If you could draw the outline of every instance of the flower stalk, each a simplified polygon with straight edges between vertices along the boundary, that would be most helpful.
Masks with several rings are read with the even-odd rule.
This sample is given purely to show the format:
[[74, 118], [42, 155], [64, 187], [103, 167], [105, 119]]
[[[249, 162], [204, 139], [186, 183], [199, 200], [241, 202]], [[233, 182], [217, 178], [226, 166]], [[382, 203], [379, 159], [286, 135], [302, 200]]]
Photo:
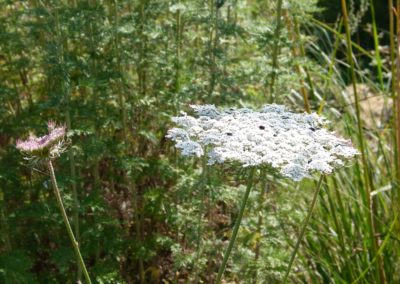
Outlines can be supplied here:
[[239, 212], [239, 214], [235, 222], [234, 228], [227, 248], [225, 252], [223, 260], [218, 272], [217, 278], [215, 283], [220, 284], [224, 272], [234, 244], [236, 240], [238, 231], [240, 226], [243, 215], [247, 202], [251, 190], [253, 186], [254, 175], [255, 171], [255, 167], [252, 167], [249, 174], [248, 181], [245, 193], [242, 200], [241, 206]]
[[47, 165], [48, 169], [51, 179], [51, 181], [53, 188], [61, 214], [62, 214], [63, 220], [67, 230], [68, 235], [70, 239], [77, 258], [78, 264], [83, 272], [85, 279], [87, 284], [91, 284], [91, 281], [87, 270], [80, 252], [79, 245], [75, 238], [70, 224], [65, 210], [57, 183], [55, 175], [53, 166], [51, 161], [50, 158], [47, 162]]
[[[254, 172], [257, 168], [267, 165], [270, 169], [274, 169], [278, 175], [285, 177], [297, 182], [310, 177], [318, 171], [323, 176], [331, 173], [336, 169], [344, 166], [346, 162], [358, 154], [357, 150], [352, 147], [351, 141], [344, 139], [325, 129], [326, 120], [314, 113], [303, 113], [297, 114], [289, 111], [282, 105], [271, 104], [263, 107], [260, 111], [244, 108], [217, 109], [214, 105], [191, 105], [198, 118], [185, 114], [171, 119], [179, 126], [169, 130], [166, 137], [175, 142], [175, 147], [181, 150], [182, 156], [207, 158], [208, 165], [228, 163], [234, 163], [250, 170], [248, 184], [240, 206], [239, 214], [235, 222], [231, 237], [223, 258], [215, 283], [220, 283], [236, 239], [249, 195], [253, 185]], [[287, 272], [286, 280], [308, 223], [318, 195], [322, 180], [321, 176], [311, 207]]]
[[283, 283], [287, 283], [288, 277], [290, 273], [291, 268], [293, 264], [298, 251], [300, 246], [300, 244], [303, 238], [308, 224], [314, 208], [316, 203], [316, 201], [320, 191], [322, 182], [324, 177], [324, 174], [322, 174], [319, 180], [315, 191], [313, 197], [312, 201], [305, 220], [304, 221], [300, 234], [295, 245], [295, 247], [290, 259], [288, 267], [286, 271], [285, 276]]

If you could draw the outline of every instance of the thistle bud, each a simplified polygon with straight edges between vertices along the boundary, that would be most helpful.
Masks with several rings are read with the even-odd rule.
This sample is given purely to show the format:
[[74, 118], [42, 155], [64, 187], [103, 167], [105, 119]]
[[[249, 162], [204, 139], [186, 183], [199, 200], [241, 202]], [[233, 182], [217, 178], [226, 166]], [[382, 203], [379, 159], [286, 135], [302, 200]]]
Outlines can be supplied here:
[[16, 143], [16, 148], [22, 152], [27, 155], [28, 158], [41, 159], [52, 159], [59, 156], [64, 150], [65, 143], [64, 139], [66, 131], [65, 126], [57, 126], [54, 122], [50, 121], [48, 124], [48, 134], [40, 137], [36, 137], [35, 135], [30, 135], [28, 139], [24, 140], [18, 139]]

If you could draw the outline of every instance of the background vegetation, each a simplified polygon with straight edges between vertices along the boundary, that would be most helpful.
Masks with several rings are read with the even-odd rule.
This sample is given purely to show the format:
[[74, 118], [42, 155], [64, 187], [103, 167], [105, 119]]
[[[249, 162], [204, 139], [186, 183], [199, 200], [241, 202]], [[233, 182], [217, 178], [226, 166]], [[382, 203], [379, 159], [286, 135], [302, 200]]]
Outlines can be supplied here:
[[[400, 4], [389, 1], [350, 0], [346, 1], [285, 0], [280, 11], [278, 1], [266, 0], [62, 0], [38, 0], [22, 1], [0, 0], [0, 283], [74, 283], [81, 277], [53, 195], [45, 168], [29, 167], [15, 147], [16, 138], [27, 136], [29, 132], [44, 133], [46, 121], [53, 120], [68, 125], [69, 149], [55, 164], [57, 177], [88, 270], [94, 283], [213, 283], [238, 210], [239, 201], [244, 191], [246, 171], [230, 166], [203, 166], [202, 161], [183, 159], [165, 137], [173, 116], [188, 108], [189, 104], [204, 103], [222, 106], [258, 106], [272, 102], [284, 104], [297, 111], [313, 110], [329, 118], [335, 131], [352, 139], [362, 154], [352, 165], [325, 179], [315, 210], [290, 276], [290, 283], [400, 283], [400, 263], [399, 180], [398, 121], [396, 74], [396, 15], [390, 7]], [[227, 283], [281, 283], [316, 183], [310, 180], [297, 184], [258, 172], [234, 251], [224, 276]]]

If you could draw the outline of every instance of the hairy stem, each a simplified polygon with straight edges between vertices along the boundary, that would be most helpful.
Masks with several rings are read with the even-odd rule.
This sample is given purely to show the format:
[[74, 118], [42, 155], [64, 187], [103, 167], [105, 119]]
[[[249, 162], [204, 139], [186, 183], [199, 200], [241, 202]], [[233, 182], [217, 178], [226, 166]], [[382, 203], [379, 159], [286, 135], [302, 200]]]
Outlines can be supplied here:
[[74, 250], [77, 258], [78, 264], [83, 272], [87, 284], [91, 284], [91, 281], [87, 270], [80, 252], [79, 245], [75, 238], [71, 227], [64, 207], [61, 197], [59, 189], [57, 184], [53, 166], [51, 160], [48, 160], [47, 164], [49, 172], [51, 179], [51, 181], [60, 211], [62, 215], [63, 219], [65, 225]]

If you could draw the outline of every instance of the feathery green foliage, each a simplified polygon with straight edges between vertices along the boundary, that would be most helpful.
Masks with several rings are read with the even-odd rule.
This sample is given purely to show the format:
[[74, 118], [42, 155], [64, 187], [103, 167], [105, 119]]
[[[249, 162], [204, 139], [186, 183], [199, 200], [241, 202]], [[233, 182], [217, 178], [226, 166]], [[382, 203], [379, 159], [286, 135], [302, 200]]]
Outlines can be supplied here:
[[[318, 112], [332, 120], [332, 129], [362, 144], [363, 158], [332, 176], [324, 178], [315, 208], [289, 275], [288, 283], [396, 283], [400, 281], [398, 267], [400, 263], [398, 202], [399, 192], [396, 137], [398, 88], [395, 78], [400, 58], [395, 54], [397, 14], [379, 1], [342, 1], [348, 9], [348, 18], [343, 18], [340, 4], [331, 1], [283, 0], [278, 19], [278, 1], [266, 0], [170, 0], [0, 1], [0, 283], [73, 283], [83, 275], [76, 265], [45, 167], [29, 167], [15, 148], [15, 140], [31, 132], [42, 133], [44, 122], [52, 120], [66, 124], [70, 146], [67, 153], [54, 162], [58, 184], [85, 262], [93, 283], [214, 283], [237, 216], [240, 201], [246, 189], [247, 171], [226, 165], [208, 166], [203, 161], [182, 159], [165, 137], [171, 117], [188, 108], [189, 104], [204, 103], [222, 106], [259, 106], [270, 101], [287, 105], [294, 110]], [[229, 283], [281, 283], [317, 184], [311, 180], [297, 184], [279, 178], [261, 169], [255, 176], [241, 226], [223, 277]], [[389, 33], [389, 15], [394, 19]]]

